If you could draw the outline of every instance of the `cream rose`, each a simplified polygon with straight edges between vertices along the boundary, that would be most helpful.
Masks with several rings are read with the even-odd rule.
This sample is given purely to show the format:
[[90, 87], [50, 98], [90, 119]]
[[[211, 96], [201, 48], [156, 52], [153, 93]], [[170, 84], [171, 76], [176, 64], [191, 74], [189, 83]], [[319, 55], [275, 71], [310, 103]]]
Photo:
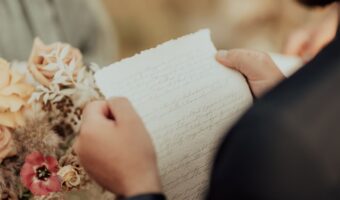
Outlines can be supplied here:
[[11, 156], [13, 156], [16, 154], [16, 150], [13, 139], [12, 138], [10, 131], [6, 128], [0, 126], [0, 163], [2, 162], [4, 158]]
[[57, 58], [62, 58], [62, 62], [65, 66], [69, 66], [71, 62], [74, 62], [75, 68], [73, 76], [76, 76], [79, 69], [83, 66], [82, 55], [78, 49], [74, 48], [67, 44], [61, 43], [54, 43], [49, 45], [45, 45], [39, 38], [35, 38], [31, 54], [28, 63], [30, 71], [35, 79], [41, 84], [47, 87], [49, 87], [55, 75], [59, 68], [54, 64], [57, 64]]
[[0, 118], [0, 126], [4, 127], [15, 128], [24, 124], [22, 113], [27, 101], [30, 97], [34, 90], [34, 87], [26, 83], [24, 75], [21, 74], [15, 71], [10, 69], [9, 63], [4, 60], [0, 58]]
[[71, 189], [76, 187], [80, 185], [81, 181], [80, 177], [76, 169], [74, 169], [74, 167], [70, 165], [69, 165], [62, 167], [58, 172], [58, 176], [60, 177], [62, 181], [62, 185], [68, 189]]

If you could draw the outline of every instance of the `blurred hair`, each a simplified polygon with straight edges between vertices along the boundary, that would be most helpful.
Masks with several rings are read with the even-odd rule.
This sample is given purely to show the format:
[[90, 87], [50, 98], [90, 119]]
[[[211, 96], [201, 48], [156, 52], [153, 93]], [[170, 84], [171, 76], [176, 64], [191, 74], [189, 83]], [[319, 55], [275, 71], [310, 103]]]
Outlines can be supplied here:
[[325, 6], [332, 3], [336, 2], [340, 2], [340, 0], [297, 0], [301, 3], [308, 6]]

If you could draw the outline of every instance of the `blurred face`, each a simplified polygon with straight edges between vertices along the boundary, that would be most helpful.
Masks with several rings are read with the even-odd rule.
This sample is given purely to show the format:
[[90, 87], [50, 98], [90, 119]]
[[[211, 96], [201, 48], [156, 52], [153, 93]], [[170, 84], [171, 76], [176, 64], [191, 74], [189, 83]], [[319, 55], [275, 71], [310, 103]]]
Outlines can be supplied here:
[[339, 2], [339, 0], [297, 0], [301, 3], [309, 6], [324, 6], [334, 2]]

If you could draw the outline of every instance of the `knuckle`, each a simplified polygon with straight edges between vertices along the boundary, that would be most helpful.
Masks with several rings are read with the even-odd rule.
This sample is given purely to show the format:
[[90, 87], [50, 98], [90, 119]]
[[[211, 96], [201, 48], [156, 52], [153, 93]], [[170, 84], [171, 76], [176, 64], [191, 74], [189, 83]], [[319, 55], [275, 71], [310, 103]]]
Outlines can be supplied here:
[[271, 62], [271, 58], [267, 53], [261, 52], [256, 52], [257, 56], [256, 57], [258, 61], [258, 62], [263, 63], [265, 63], [266, 64]]
[[86, 104], [84, 109], [83, 111], [83, 115], [91, 114], [89, 113], [96, 108], [97, 107], [99, 107], [97, 106], [103, 102], [101, 101], [93, 101], [91, 102], [90, 102]]
[[258, 51], [257, 53], [259, 56], [260, 57], [263, 59], [267, 59], [271, 57], [266, 53], [261, 51]]

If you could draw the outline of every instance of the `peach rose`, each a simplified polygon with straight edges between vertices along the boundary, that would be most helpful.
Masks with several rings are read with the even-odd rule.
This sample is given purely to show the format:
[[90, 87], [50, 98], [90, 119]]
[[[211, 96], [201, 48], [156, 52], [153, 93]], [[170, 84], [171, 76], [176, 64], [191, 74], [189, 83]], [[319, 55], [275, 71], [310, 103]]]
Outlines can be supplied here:
[[13, 156], [16, 154], [16, 150], [13, 139], [12, 138], [10, 131], [6, 128], [0, 126], [0, 163], [2, 162], [4, 158], [11, 156]]
[[4, 60], [0, 58], [0, 118], [0, 126], [4, 127], [15, 128], [19, 126], [23, 125], [24, 120], [23, 119], [22, 113], [27, 101], [31, 95], [34, 91], [34, 87], [33, 87], [25, 82], [25, 76], [15, 71], [10, 69], [9, 63]]
[[28, 63], [29, 69], [33, 76], [38, 82], [46, 87], [49, 87], [55, 75], [58, 70], [58, 58], [60, 58], [62, 63], [67, 67], [73, 60], [75, 67], [73, 76], [76, 76], [79, 69], [83, 66], [82, 55], [78, 49], [74, 48], [67, 44], [61, 43], [54, 43], [49, 45], [45, 45], [38, 37], [34, 41], [32, 51]]

